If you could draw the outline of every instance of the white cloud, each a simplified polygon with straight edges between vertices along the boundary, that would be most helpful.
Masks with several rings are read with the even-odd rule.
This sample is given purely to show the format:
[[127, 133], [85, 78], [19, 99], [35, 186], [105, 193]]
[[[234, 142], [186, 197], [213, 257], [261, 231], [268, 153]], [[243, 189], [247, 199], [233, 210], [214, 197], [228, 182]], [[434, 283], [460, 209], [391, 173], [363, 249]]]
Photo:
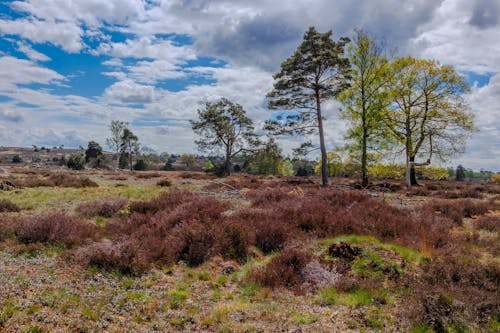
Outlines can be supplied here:
[[141, 104], [152, 103], [154, 96], [154, 87], [145, 85], [138, 84], [132, 81], [121, 81], [113, 84], [104, 91], [104, 96], [112, 102], [110, 103], [116, 102], [126, 104]]
[[4, 121], [18, 123], [23, 121], [23, 119], [22, 115], [12, 110], [4, 109], [0, 107], [0, 121]]
[[31, 18], [29, 19], [6, 20], [4, 19], [0, 20], [0, 33], [8, 35], [16, 35], [29, 40], [35, 43], [42, 43], [49, 42], [60, 47], [67, 52], [74, 53], [79, 51], [84, 47], [80, 37], [83, 31], [78, 25], [72, 22], [61, 22], [53, 20], [42, 21]]
[[19, 42], [17, 44], [18, 46], [18, 50], [23, 53], [30, 59], [36, 61], [42, 61], [42, 62], [51, 60], [50, 57], [46, 56], [46, 55], [35, 50], [28, 44], [23, 42]]
[[15, 89], [17, 84], [29, 84], [36, 83], [45, 84], [58, 83], [64, 80], [64, 77], [56, 72], [47, 68], [42, 67], [31, 61], [8, 56], [0, 57], [0, 89]]

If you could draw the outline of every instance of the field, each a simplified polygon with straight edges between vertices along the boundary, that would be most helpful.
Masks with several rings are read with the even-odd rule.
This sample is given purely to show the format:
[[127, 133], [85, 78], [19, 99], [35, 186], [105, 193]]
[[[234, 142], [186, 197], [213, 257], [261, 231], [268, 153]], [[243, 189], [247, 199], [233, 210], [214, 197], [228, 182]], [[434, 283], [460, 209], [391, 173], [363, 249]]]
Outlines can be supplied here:
[[491, 183], [425, 182], [409, 191], [399, 182], [376, 182], [369, 189], [358, 190], [354, 180], [333, 178], [328, 188], [320, 188], [318, 178], [296, 177], [262, 177], [240, 174], [225, 178], [216, 178], [200, 172], [155, 172], [72, 171], [11, 166], [0, 169], [0, 332], [165, 332], [188, 331], [217, 332], [500, 332], [500, 185]]

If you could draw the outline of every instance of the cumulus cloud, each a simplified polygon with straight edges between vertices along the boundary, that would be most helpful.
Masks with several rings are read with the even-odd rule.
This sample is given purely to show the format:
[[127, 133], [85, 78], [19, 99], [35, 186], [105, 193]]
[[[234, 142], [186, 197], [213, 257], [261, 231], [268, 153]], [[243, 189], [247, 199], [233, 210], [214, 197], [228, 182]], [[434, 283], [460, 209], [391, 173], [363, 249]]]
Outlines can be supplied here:
[[20, 59], [10, 56], [0, 57], [0, 89], [14, 89], [19, 84], [28, 84], [35, 83], [44, 84], [59, 83], [65, 79], [62, 75], [50, 69], [38, 65], [30, 60]]
[[80, 37], [83, 32], [80, 26], [72, 22], [61, 22], [53, 20], [44, 21], [28, 18], [29, 19], [6, 20], [4, 19], [0, 20], [0, 33], [7, 35], [16, 35], [29, 40], [35, 43], [42, 43], [49, 42], [60, 47], [67, 52], [74, 53], [79, 51], [84, 47]]
[[126, 104], [145, 104], [153, 102], [154, 92], [154, 87], [145, 85], [138, 84], [132, 81], [122, 81], [113, 84], [105, 90], [104, 95], [107, 98], [112, 102], [116, 102]]
[[0, 109], [0, 121], [4, 121], [18, 123], [23, 121], [23, 117], [21, 115], [14, 111], [1, 108]]

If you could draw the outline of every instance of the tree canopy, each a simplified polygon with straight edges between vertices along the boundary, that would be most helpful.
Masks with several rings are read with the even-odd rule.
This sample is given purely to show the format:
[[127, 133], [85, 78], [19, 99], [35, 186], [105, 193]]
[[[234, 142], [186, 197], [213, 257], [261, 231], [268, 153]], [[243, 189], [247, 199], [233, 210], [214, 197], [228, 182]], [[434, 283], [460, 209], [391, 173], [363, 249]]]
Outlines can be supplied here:
[[273, 75], [275, 80], [273, 89], [268, 95], [268, 105], [271, 110], [282, 110], [274, 119], [268, 121], [265, 128], [275, 134], [301, 135], [313, 133], [317, 131], [319, 135], [321, 158], [323, 162], [322, 175], [323, 186], [328, 184], [328, 177], [326, 167], [326, 150], [321, 103], [336, 96], [349, 85], [349, 60], [343, 56], [345, 45], [349, 42], [349, 38], [343, 37], [338, 41], [332, 40], [332, 31], [319, 33], [314, 27], [310, 27], [304, 35], [303, 40], [293, 55], [282, 63], [280, 72]]

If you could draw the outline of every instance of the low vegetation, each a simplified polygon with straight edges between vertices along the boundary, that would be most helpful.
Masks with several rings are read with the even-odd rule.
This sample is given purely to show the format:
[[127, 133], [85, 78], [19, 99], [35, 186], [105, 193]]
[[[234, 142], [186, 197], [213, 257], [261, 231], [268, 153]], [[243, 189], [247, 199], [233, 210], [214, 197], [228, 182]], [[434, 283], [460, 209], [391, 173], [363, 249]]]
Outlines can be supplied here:
[[[161, 328], [170, 331], [274, 331], [300, 328], [305, 331], [339, 330], [384, 331], [388, 328], [404, 331], [429, 331], [442, 332], [462, 330], [495, 331], [499, 324], [499, 239], [498, 199], [492, 185], [478, 186], [476, 197], [424, 198], [442, 190], [462, 191], [454, 183], [428, 182], [421, 187], [426, 193], [416, 195], [391, 183], [382, 183], [368, 190], [356, 190], [356, 184], [346, 180], [343, 188], [318, 186], [315, 179], [290, 177], [282, 178], [241, 175], [218, 181], [193, 172], [157, 177], [129, 177], [125, 186], [114, 171], [87, 175], [99, 181], [100, 187], [63, 188], [64, 181], [54, 189], [73, 192], [57, 197], [62, 207], [52, 206], [48, 212], [40, 208], [56, 193], [52, 187], [36, 188], [45, 194], [31, 210], [20, 195], [32, 195], [33, 188], [19, 188], [2, 192], [13, 199], [0, 198], [0, 257], [6, 270], [16, 269], [17, 275], [7, 276], [4, 269], [0, 274], [5, 286], [0, 293], [1, 310], [0, 327], [8, 330], [13, 327], [73, 330], [97, 330], [105, 324], [108, 330], [123, 327], [119, 318], [127, 318], [129, 328], [140, 331]], [[18, 296], [21, 286], [30, 286], [34, 296], [24, 301]], [[16, 176], [49, 178], [51, 174], [40, 173]], [[37, 314], [43, 314], [47, 322], [36, 321]], [[158, 186], [160, 181], [168, 181], [167, 186]], [[69, 173], [63, 179], [75, 177]]]

